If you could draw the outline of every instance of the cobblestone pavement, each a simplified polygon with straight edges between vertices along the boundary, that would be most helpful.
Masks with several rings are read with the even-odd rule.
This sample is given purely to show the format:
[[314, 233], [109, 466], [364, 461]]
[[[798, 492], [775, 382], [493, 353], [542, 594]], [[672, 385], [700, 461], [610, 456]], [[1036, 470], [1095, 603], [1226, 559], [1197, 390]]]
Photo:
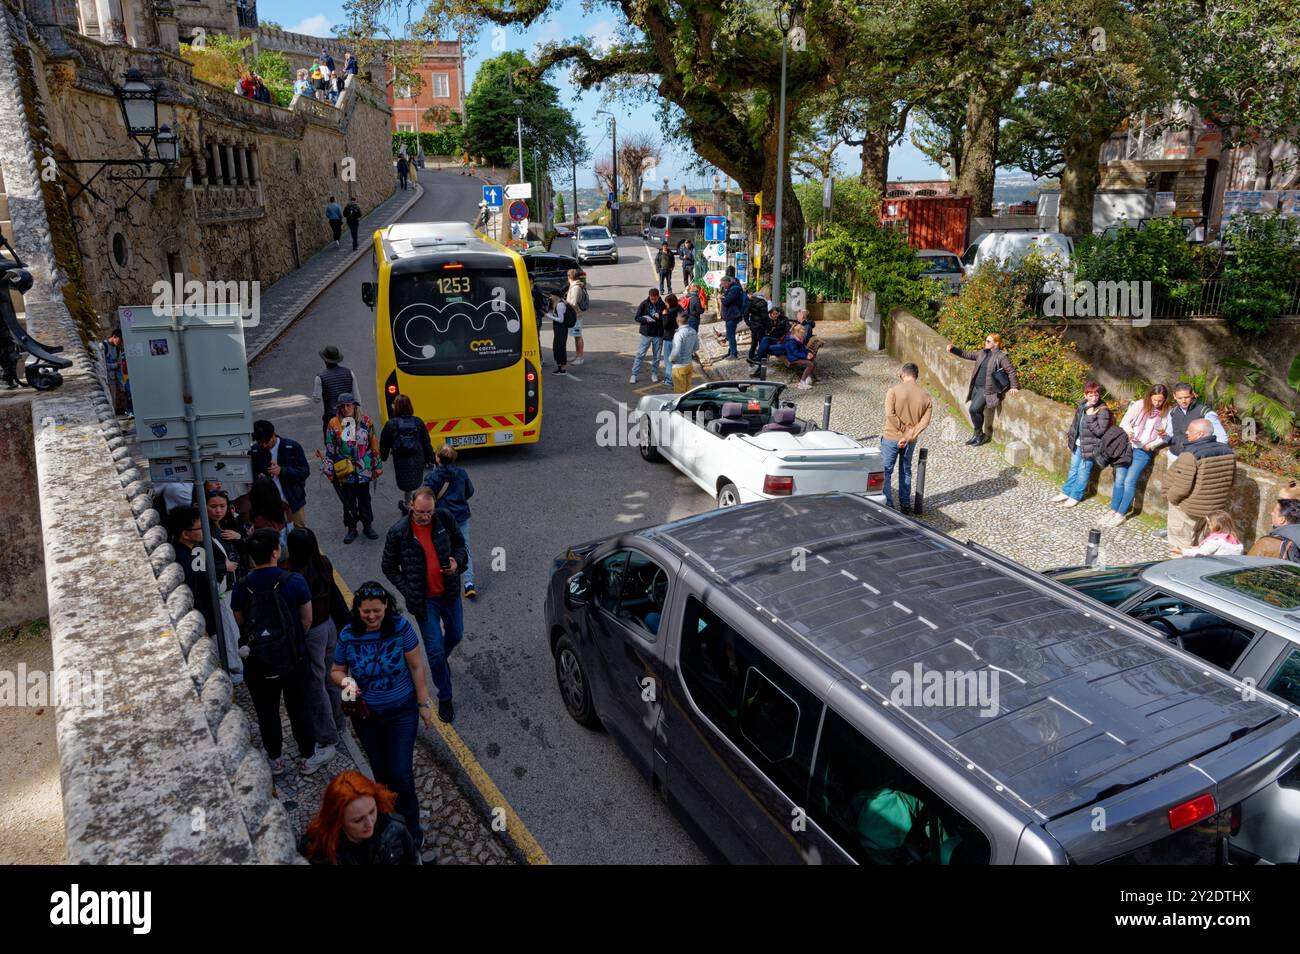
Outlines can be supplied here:
[[[298, 269], [290, 273], [260, 294], [260, 319], [258, 325], [246, 332], [246, 350], [250, 363], [262, 354], [323, 291], [359, 259], [369, 253], [368, 235], [394, 221], [417, 201], [424, 191], [418, 182], [412, 189], [399, 190], [362, 218], [358, 231], [359, 247], [354, 252], [350, 247], [350, 234], [345, 226], [339, 247], [329, 242]], [[328, 225], [322, 213], [319, 225], [323, 232], [328, 232]]]
[[[919, 443], [928, 450], [923, 522], [958, 539], [982, 544], [1034, 569], [1083, 564], [1088, 534], [1108, 509], [1108, 499], [1093, 495], [1076, 508], [1063, 509], [1049, 502], [1058, 492], [1065, 476], [1050, 478], [1039, 471], [1011, 466], [1003, 458], [1003, 447], [995, 442], [977, 448], [965, 446], [971, 427], [963, 411], [959, 414], [932, 388], [935, 404], [932, 421]], [[815, 384], [808, 392], [790, 387], [782, 396], [797, 403], [799, 417], [820, 422], [825, 396], [833, 395], [831, 427], [852, 436], [879, 435], [883, 428], [885, 392], [895, 382], [900, 363], [884, 352], [865, 353], [861, 323], [821, 322], [816, 333], [827, 340], [820, 353]], [[1103, 529], [1099, 564], [1114, 565], [1168, 559], [1167, 543], [1152, 536], [1150, 524], [1131, 519], [1116, 529]], [[719, 322], [701, 327], [701, 348], [708, 350], [716, 379], [752, 377], [745, 359], [722, 360], [726, 347], [712, 331], [723, 328]], [[769, 379], [793, 384], [798, 378], [783, 368], [769, 368]]]

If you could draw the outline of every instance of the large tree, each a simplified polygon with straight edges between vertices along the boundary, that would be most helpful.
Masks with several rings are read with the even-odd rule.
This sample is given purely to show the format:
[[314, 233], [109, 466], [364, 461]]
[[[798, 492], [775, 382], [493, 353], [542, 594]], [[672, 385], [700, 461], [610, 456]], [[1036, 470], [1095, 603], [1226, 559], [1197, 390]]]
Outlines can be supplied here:
[[509, 51], [482, 62], [466, 99], [465, 147], [472, 155], [481, 155], [497, 165], [507, 165], [517, 161], [517, 118], [521, 117], [526, 152], [536, 145], [542, 157], [553, 158], [565, 153], [566, 145], [583, 138], [569, 110], [561, 105], [558, 89], [530, 72], [533, 65], [522, 52]]

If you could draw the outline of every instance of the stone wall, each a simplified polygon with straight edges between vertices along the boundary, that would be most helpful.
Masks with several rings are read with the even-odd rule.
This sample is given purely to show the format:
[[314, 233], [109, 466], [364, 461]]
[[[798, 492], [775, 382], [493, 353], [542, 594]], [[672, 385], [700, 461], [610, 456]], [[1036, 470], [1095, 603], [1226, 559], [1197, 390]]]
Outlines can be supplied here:
[[[1009, 396], [992, 416], [994, 440], [1005, 443], [1019, 440], [1027, 446], [1032, 463], [1064, 478], [1072, 458], [1065, 441], [1074, 409], [1026, 390]], [[964, 410], [973, 364], [946, 352], [947, 341], [935, 331], [900, 308], [890, 315], [887, 350], [900, 362], [915, 362], [920, 369], [923, 382], [940, 392], [952, 405]], [[1239, 463], [1230, 509], [1237, 526], [1242, 529], [1247, 546], [1270, 530], [1270, 513], [1278, 494], [1288, 481], [1279, 476]], [[1158, 454], [1141, 481], [1134, 510], [1162, 517], [1167, 511], [1160, 488], [1167, 465], [1167, 453]], [[1094, 467], [1093, 485], [1103, 501], [1108, 501], [1113, 485], [1113, 470], [1107, 467], [1098, 474]]]
[[[159, 122], [171, 125], [180, 135], [182, 161], [172, 181], [146, 183], [137, 198], [130, 198], [136, 183], [113, 183], [101, 174], [92, 187], [106, 202], [84, 193], [71, 206], [90, 299], [106, 324], [119, 306], [153, 301], [152, 285], [180, 268], [186, 279], [274, 282], [298, 266], [331, 238], [322, 210], [332, 194], [343, 204], [351, 189], [365, 213], [383, 201], [394, 190], [388, 110], [379, 91], [351, 81], [337, 107], [298, 96], [289, 110], [258, 103], [193, 79], [188, 63], [168, 54], [106, 46], [79, 36], [66, 36], [77, 59], [57, 56], [44, 46], [35, 44], [37, 95], [45, 108], [56, 160], [128, 157], [139, 152], [126, 135], [120, 107], [108, 84], [134, 65], [161, 84]], [[256, 175], [244, 186], [207, 185], [195, 164], [213, 144], [243, 151], [252, 161]], [[68, 168], [83, 180], [96, 170], [93, 165]], [[343, 181], [350, 158], [354, 163], [355, 182]], [[78, 187], [64, 178], [64, 191], [71, 194]]]
[[12, 394], [0, 394], [0, 474], [4, 475], [6, 492], [0, 495], [0, 541], [4, 541], [3, 556], [0, 560], [0, 629], [47, 615], [43, 542], [39, 510], [32, 505], [37, 493], [36, 471], [32, 426], [32, 391], [25, 389]]
[[1065, 338], [1076, 343], [1079, 356], [1092, 366], [1091, 374], [1112, 393], [1126, 393], [1121, 382], [1140, 378], [1172, 385], [1184, 374], [1195, 374], [1218, 366], [1226, 359], [1242, 359], [1265, 367], [1268, 373], [1260, 379], [1258, 389], [1273, 398], [1296, 405], [1297, 393], [1287, 385], [1286, 377], [1292, 361], [1300, 351], [1300, 316], [1276, 318], [1268, 334], [1251, 338], [1236, 330], [1228, 321], [1218, 318], [1154, 319], [1146, 327], [1136, 327], [1127, 319], [1071, 319], [1063, 328]]

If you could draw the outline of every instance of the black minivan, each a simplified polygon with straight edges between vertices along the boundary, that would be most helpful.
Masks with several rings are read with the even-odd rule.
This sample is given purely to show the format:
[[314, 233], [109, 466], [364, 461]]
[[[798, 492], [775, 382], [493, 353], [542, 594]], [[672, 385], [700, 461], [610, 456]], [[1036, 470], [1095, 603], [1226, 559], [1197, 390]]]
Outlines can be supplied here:
[[986, 549], [958, 542], [856, 494], [824, 494], [768, 501], [717, 511], [575, 547], [557, 559], [546, 602], [548, 636], [564, 704], [578, 723], [607, 729], [674, 813], [716, 858], [738, 863], [991, 864], [1224, 862], [1246, 799], [1300, 764], [1300, 712], [1202, 665], [1131, 620]]

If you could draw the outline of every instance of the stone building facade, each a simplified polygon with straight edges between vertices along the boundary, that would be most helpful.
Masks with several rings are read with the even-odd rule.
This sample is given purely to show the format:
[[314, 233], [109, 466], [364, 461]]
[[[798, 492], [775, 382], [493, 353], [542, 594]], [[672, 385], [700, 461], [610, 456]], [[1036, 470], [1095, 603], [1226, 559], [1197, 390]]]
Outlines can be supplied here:
[[[367, 212], [394, 191], [389, 111], [382, 91], [354, 78], [336, 105], [296, 96], [289, 109], [260, 103], [194, 79], [190, 65], [178, 55], [176, 18], [165, 3], [151, 5], [143, 16], [143, 0], [95, 0], [100, 14], [125, 7], [125, 39], [109, 44], [82, 34], [81, 7], [58, 5], [50, 0], [24, 0], [21, 7], [6, 6], [12, 25], [28, 42], [14, 44], [20, 88], [48, 156], [4, 156], [13, 143], [0, 142], [0, 161], [35, 162], [59, 188], [44, 198], [51, 222], [71, 223], [72, 246], [53, 250], [64, 278], [76, 271], [102, 332], [120, 306], [151, 302], [153, 284], [180, 273], [185, 280], [274, 282], [298, 266], [331, 238], [322, 210], [332, 194], [343, 204], [351, 194]], [[113, 181], [121, 167], [98, 170], [97, 160], [140, 157], [138, 146], [129, 138], [115, 88], [134, 67], [158, 90], [158, 122], [177, 132], [181, 160], [164, 181]]]

